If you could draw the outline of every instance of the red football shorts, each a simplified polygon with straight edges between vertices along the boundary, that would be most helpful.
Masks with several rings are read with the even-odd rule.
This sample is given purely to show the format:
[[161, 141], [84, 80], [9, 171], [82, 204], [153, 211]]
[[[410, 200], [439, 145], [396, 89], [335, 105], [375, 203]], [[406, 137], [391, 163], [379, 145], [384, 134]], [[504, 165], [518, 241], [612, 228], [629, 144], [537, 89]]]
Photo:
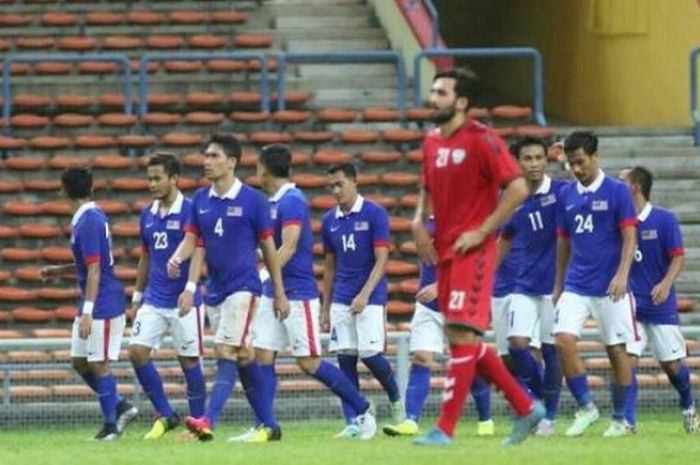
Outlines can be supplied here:
[[437, 268], [438, 292], [439, 306], [445, 317], [446, 323], [451, 323], [471, 328], [481, 333], [485, 332], [489, 326], [491, 317], [491, 297], [493, 285], [497, 252], [494, 241], [489, 240], [479, 248], [470, 251], [464, 255], [455, 255], [452, 259], [439, 264]]

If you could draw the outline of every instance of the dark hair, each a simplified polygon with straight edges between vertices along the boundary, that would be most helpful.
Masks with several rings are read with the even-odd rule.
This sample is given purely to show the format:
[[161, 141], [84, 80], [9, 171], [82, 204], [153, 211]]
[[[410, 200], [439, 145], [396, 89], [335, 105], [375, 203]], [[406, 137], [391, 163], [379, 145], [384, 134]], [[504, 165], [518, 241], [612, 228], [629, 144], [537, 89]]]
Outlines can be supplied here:
[[533, 137], [526, 137], [516, 141], [510, 145], [510, 149], [511, 153], [515, 158], [519, 159], [521, 150], [525, 147], [532, 146], [538, 146], [542, 148], [546, 157], [548, 150], [547, 144], [541, 139]]
[[288, 147], [281, 144], [273, 144], [262, 147], [259, 160], [263, 166], [269, 171], [271, 175], [277, 178], [285, 178], [289, 177], [291, 166], [291, 153]]
[[168, 177], [176, 176], [181, 174], [181, 166], [178, 160], [174, 154], [167, 152], [156, 152], [150, 157], [148, 162], [147, 167], [156, 166], [162, 166], [164, 171]]
[[598, 151], [598, 139], [591, 131], [577, 131], [570, 134], [564, 141], [564, 152], [567, 153], [573, 152], [579, 149], [583, 149], [584, 153], [588, 155], [592, 155]]
[[449, 69], [451, 70], [440, 71], [435, 74], [433, 81], [442, 78], [455, 79], [454, 90], [457, 97], [466, 97], [469, 101], [468, 105], [472, 107], [479, 93], [479, 83], [476, 74], [471, 71], [463, 69]]
[[636, 166], [631, 168], [628, 174], [628, 178], [630, 182], [640, 187], [643, 196], [647, 202], [650, 198], [651, 191], [653, 183], [653, 175], [650, 170], [643, 166]]
[[226, 134], [211, 134], [208, 144], [216, 144], [221, 147], [226, 157], [235, 159], [237, 163], [237, 167], [240, 163], [242, 152], [241, 145], [235, 136]]
[[91, 171], [87, 168], [81, 167], [69, 167], [62, 172], [61, 179], [62, 187], [67, 196], [73, 200], [90, 198], [92, 193], [93, 179]]
[[356, 167], [351, 163], [337, 163], [330, 166], [327, 171], [328, 174], [333, 174], [339, 172], [343, 172], [346, 177], [353, 180], [356, 180], [358, 175], [358, 171]]

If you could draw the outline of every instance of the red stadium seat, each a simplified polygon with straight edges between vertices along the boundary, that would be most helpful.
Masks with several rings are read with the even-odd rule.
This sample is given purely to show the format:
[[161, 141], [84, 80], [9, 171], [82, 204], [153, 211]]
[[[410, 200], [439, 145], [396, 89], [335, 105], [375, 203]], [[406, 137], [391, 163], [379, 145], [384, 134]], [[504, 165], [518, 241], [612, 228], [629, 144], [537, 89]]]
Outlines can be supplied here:
[[6, 13], [4, 14], [0, 14], [0, 26], [7, 27], [18, 27], [29, 26], [34, 21], [34, 17], [30, 15], [24, 14], [18, 14]]
[[17, 287], [7, 286], [2, 286], [0, 289], [0, 301], [11, 302], [25, 302], [35, 300], [37, 297], [37, 292], [33, 290], [30, 290]]
[[249, 16], [248, 13], [231, 10], [223, 10], [210, 13], [210, 18], [211, 22], [221, 24], [242, 24], [247, 22]]
[[74, 37], [64, 37], [58, 40], [57, 45], [57, 49], [65, 51], [73, 51], [82, 52], [94, 50], [97, 46], [97, 39], [90, 37], [86, 37], [76, 36]]
[[185, 121], [190, 124], [199, 125], [217, 125], [221, 124], [224, 120], [224, 116], [222, 113], [218, 113], [201, 111], [197, 111], [185, 114]]
[[395, 198], [379, 194], [368, 194], [364, 197], [388, 209], [394, 208], [398, 205], [398, 201]]
[[232, 92], [229, 97], [230, 101], [235, 105], [246, 106], [259, 105], [262, 98], [260, 94], [256, 92], [248, 91], [238, 91], [236, 92]]
[[27, 144], [26, 140], [19, 138], [8, 137], [4, 136], [0, 136], [0, 150], [20, 150], [25, 148]]
[[314, 164], [321, 165], [329, 165], [337, 163], [347, 163], [352, 162], [353, 156], [349, 153], [345, 151], [341, 150], [334, 150], [322, 150], [315, 153], [312, 158]]
[[410, 232], [412, 229], [412, 221], [407, 218], [395, 216], [390, 216], [390, 228], [392, 232]]
[[205, 67], [201, 61], [175, 61], [165, 61], [162, 65], [164, 70], [170, 73], [194, 73], [199, 72]]
[[200, 146], [204, 139], [202, 135], [198, 134], [178, 133], [169, 133], [162, 137], [161, 141], [165, 146], [180, 147]]
[[422, 141], [425, 135], [423, 131], [399, 128], [384, 131], [383, 135], [383, 139], [388, 142], [395, 143], [407, 143], [418, 142]]
[[124, 134], [117, 136], [117, 142], [119, 146], [126, 147], [143, 148], [152, 146], [156, 144], [157, 140], [156, 136], [152, 135], [128, 134]]
[[59, 192], [61, 188], [61, 184], [60, 180], [56, 179], [51, 180], [41, 179], [28, 179], [23, 182], [23, 186], [24, 190], [29, 191], [46, 191]]
[[24, 107], [31, 108], [36, 111], [36, 107], [45, 107], [49, 105], [51, 101], [50, 98], [41, 95], [31, 94], [16, 94], [13, 99], [13, 104], [18, 107]]
[[106, 50], [136, 50], [141, 48], [144, 46], [144, 42], [141, 38], [137, 37], [129, 36], [108, 36], [103, 39], [102, 43], [102, 47]]
[[16, 39], [15, 44], [16, 48], [20, 49], [39, 50], [43, 50], [53, 48], [55, 45], [55, 39], [50, 37], [20, 37]]
[[221, 94], [205, 92], [193, 92], [186, 95], [185, 100], [185, 104], [198, 107], [205, 107], [219, 105], [227, 103], [227, 96]]
[[99, 207], [108, 215], [126, 214], [130, 212], [130, 206], [125, 202], [118, 200], [103, 199], [96, 202]]
[[77, 22], [77, 17], [74, 15], [68, 13], [55, 11], [57, 12], [48, 12], [42, 15], [40, 19], [40, 22], [43, 26], [60, 27], [74, 26]]
[[111, 181], [110, 186], [112, 190], [121, 191], [144, 191], [148, 190], [148, 182], [145, 178], [137, 177], [121, 177], [123, 178], [118, 178]]
[[185, 44], [183, 37], [172, 35], [152, 35], [147, 37], [145, 43], [146, 47], [150, 49], [163, 50], [170, 50], [182, 48]]
[[18, 280], [23, 281], [33, 281], [31, 282], [43, 281], [40, 271], [41, 268], [36, 266], [26, 266], [18, 268], [15, 272], [15, 276]]
[[10, 125], [14, 128], [37, 129], [41, 129], [45, 127], [49, 122], [49, 118], [45, 116], [36, 115], [32, 114], [21, 114], [10, 117]]
[[179, 124], [182, 120], [182, 116], [180, 114], [174, 113], [155, 112], [146, 114], [141, 120], [146, 124], [154, 126], [166, 126], [175, 125]]
[[251, 33], [247, 34], [240, 34], [234, 37], [233, 42], [233, 46], [240, 48], [268, 48], [274, 43], [274, 39], [271, 35], [265, 34], [254, 34]]
[[64, 149], [70, 146], [70, 139], [66, 137], [52, 136], [39, 136], [29, 139], [29, 145], [33, 148], [41, 150], [53, 150]]
[[19, 229], [15, 227], [0, 224], [0, 240], [3, 239], [13, 239], [19, 237]]
[[60, 62], [46, 61], [37, 63], [33, 67], [33, 69], [36, 74], [47, 75], [65, 75], [70, 73], [72, 69], [72, 65], [70, 63]]
[[97, 121], [100, 125], [104, 126], [123, 127], [130, 127], [134, 125], [137, 121], [137, 116], [123, 113], [103, 113], [97, 117]]
[[67, 155], [55, 155], [48, 160], [48, 167], [52, 169], [62, 170], [72, 166], [88, 166], [88, 159], [84, 157]]
[[41, 223], [25, 223], [20, 226], [20, 233], [22, 237], [31, 238], [58, 238], [62, 233], [62, 229], [58, 226]]
[[507, 119], [530, 119], [532, 115], [532, 109], [528, 107], [524, 107], [512, 105], [503, 105], [492, 108], [490, 112], [492, 116], [496, 118]]
[[92, 149], [111, 148], [116, 146], [116, 142], [115, 137], [98, 134], [85, 134], [76, 137], [73, 142], [76, 148], [85, 149]]
[[406, 118], [410, 121], [424, 121], [429, 120], [433, 112], [430, 108], [419, 107], [417, 108], [411, 108], [406, 111]]
[[116, 73], [119, 69], [120, 65], [114, 62], [104, 61], [87, 61], [78, 63], [78, 69], [80, 73], [85, 74], [111, 74]]
[[310, 204], [312, 208], [317, 210], [326, 211], [336, 207], [337, 205], [337, 201], [334, 196], [330, 195], [318, 195], [310, 198]]
[[9, 201], [4, 204], [3, 209], [3, 213], [8, 215], [25, 216], [36, 216], [41, 214], [41, 208], [38, 204], [29, 202], [17, 201]]
[[206, 67], [209, 72], [222, 73], [233, 73], [242, 72], [247, 70], [247, 63], [243, 61], [236, 60], [222, 59], [215, 59], [207, 62]]
[[227, 46], [228, 42], [227, 38], [224, 36], [205, 34], [191, 36], [188, 40], [188, 45], [192, 48], [197, 49], [201, 49], [212, 50], [225, 48]]
[[415, 305], [410, 303], [399, 301], [392, 300], [387, 303], [387, 313], [390, 315], [411, 315], [414, 311]]
[[167, 21], [173, 24], [191, 25], [196, 24], [202, 24], [207, 22], [209, 18], [208, 15], [200, 11], [187, 11], [184, 10], [180, 11], [172, 11], [168, 13], [166, 17]]
[[53, 288], [55, 287], [41, 287], [37, 292], [38, 297], [42, 300], [56, 301], [60, 301], [69, 300], [73, 301], [80, 296], [80, 292], [77, 287], [71, 287], [67, 288], [61, 287]]
[[316, 188], [325, 187], [327, 182], [327, 177], [309, 173], [301, 173], [299, 174], [293, 175], [292, 180], [295, 184], [301, 188]]
[[357, 178], [357, 184], [360, 186], [373, 186], [379, 183], [379, 176], [375, 174], [360, 173]]
[[85, 23], [89, 25], [102, 26], [117, 25], [124, 21], [124, 15], [120, 13], [115, 12], [99, 11], [93, 11], [85, 13], [84, 19]]
[[126, 21], [128, 24], [139, 25], [155, 25], [160, 23], [163, 19], [162, 15], [151, 11], [146, 11], [139, 10], [135, 11], [131, 11], [126, 14]]
[[291, 110], [287, 110], [283, 111], [278, 111], [272, 114], [272, 121], [283, 124], [301, 124], [309, 120], [311, 116], [311, 112], [307, 111]]
[[420, 176], [416, 174], [407, 172], [389, 172], [382, 175], [382, 183], [389, 186], [418, 186], [420, 180]]
[[[92, 97], [85, 95], [59, 94], [55, 99], [55, 105], [61, 109], [66, 108], [72, 109], [75, 108], [81, 108], [88, 107], [94, 104]], [[54, 123], [56, 123], [56, 118], [54, 118]], [[79, 115], [82, 116], [90, 116], [88, 115]]]
[[278, 144], [287, 144], [292, 141], [292, 137], [287, 133], [268, 131], [258, 131], [260, 132], [255, 132], [250, 135], [249, 140], [251, 143], [259, 145]]

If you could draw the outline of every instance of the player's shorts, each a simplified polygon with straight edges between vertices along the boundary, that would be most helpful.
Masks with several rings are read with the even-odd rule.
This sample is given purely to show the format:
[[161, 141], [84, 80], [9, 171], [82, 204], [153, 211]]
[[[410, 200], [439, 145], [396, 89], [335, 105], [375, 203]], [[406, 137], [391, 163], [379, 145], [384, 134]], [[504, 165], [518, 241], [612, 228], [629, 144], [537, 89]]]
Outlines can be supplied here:
[[444, 317], [439, 311], [435, 311], [418, 302], [417, 302], [414, 314], [411, 321], [409, 348], [410, 352], [423, 351], [443, 354], [445, 346], [444, 325]]
[[291, 346], [293, 356], [298, 357], [319, 356], [321, 353], [319, 321], [320, 307], [319, 299], [301, 300], [289, 300], [290, 312], [287, 318], [281, 321], [275, 316], [272, 298], [264, 296], [260, 299], [260, 303], [253, 327], [252, 347], [274, 351], [281, 351]]
[[636, 323], [634, 304], [634, 298], [630, 292], [616, 302], [607, 296], [599, 297], [582, 296], [571, 292], [564, 292], [557, 303], [553, 333], [568, 333], [580, 338], [586, 319], [592, 316], [596, 319], [602, 342], [607, 346], [640, 341], [640, 336]]
[[491, 317], [491, 295], [494, 277], [496, 257], [495, 243], [490, 241], [482, 246], [464, 255], [456, 255], [453, 259], [439, 265], [437, 269], [439, 306], [445, 316], [446, 323], [464, 326], [483, 334], [489, 326]]
[[179, 356], [186, 357], [199, 357], [203, 355], [203, 335], [204, 313], [202, 307], [194, 307], [185, 316], [179, 317], [179, 308], [158, 308], [144, 303], [138, 311], [133, 327], [129, 345], [142, 345], [156, 350], [160, 348], [163, 339], [169, 330], [173, 340], [174, 348]]
[[252, 325], [256, 312], [259, 298], [251, 293], [246, 291], [240, 291], [232, 294], [219, 304], [214, 306], [207, 306], [207, 313], [211, 325], [215, 332], [214, 340], [215, 344], [223, 344], [235, 347], [248, 347], [251, 341]]
[[555, 313], [551, 295], [535, 296], [531, 296], [517, 293], [512, 295], [508, 316], [508, 337], [521, 337], [530, 339], [530, 346], [536, 348], [540, 348], [542, 343], [553, 344], [554, 341], [552, 333]]
[[79, 337], [79, 326], [81, 321], [81, 317], [76, 317], [72, 328], [70, 357], [87, 358], [87, 362], [97, 362], [114, 361], [118, 360], [121, 347], [126, 320], [123, 314], [111, 319], [92, 319], [91, 333], [86, 340]]
[[496, 349], [499, 356], [508, 355], [508, 342], [507, 338], [508, 334], [508, 311], [512, 297], [512, 293], [503, 297], [491, 297], [491, 306], [492, 320], [491, 324], [494, 332], [495, 338]]
[[385, 308], [380, 305], [369, 305], [359, 314], [352, 314], [349, 305], [337, 303], [331, 303], [330, 316], [331, 334], [329, 346], [329, 351], [334, 352], [344, 350], [354, 350], [360, 352], [373, 352], [380, 353], [384, 351], [385, 345]]
[[646, 346], [648, 341], [651, 345], [651, 349], [654, 356], [659, 362], [668, 362], [682, 359], [687, 356], [686, 348], [686, 344], [679, 325], [664, 325], [644, 323], [640, 324], [643, 337], [639, 342], [631, 343], [627, 343], [627, 353], [640, 357]]

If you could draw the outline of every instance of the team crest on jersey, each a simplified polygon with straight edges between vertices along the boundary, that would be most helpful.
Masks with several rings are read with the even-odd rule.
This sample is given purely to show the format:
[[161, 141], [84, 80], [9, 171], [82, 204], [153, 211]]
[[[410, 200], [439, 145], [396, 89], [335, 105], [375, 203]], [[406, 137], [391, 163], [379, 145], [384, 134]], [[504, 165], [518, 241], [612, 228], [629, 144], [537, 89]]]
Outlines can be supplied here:
[[232, 206], [227, 208], [227, 216], [240, 217], [243, 215], [243, 208], [239, 206]]
[[180, 228], [180, 221], [178, 220], [168, 220], [166, 224], [166, 229], [171, 230], [179, 230]]
[[591, 209], [594, 211], [607, 211], [608, 209], [608, 202], [605, 200], [596, 200], [598, 201], [593, 201], [591, 205]]
[[357, 231], [368, 231], [369, 229], [369, 222], [365, 221], [356, 221], [354, 225], [354, 230]]
[[542, 197], [541, 196], [540, 202], [542, 207], [545, 207], [553, 204], [556, 203], [556, 198], [555, 194], [549, 194]]
[[467, 154], [465, 150], [460, 148], [458, 149], [454, 149], [451, 154], [454, 164], [459, 164], [463, 162], [467, 156]]
[[641, 239], [644, 240], [654, 240], [658, 239], [658, 234], [657, 230], [653, 229], [655, 230], [642, 230], [641, 233]]

